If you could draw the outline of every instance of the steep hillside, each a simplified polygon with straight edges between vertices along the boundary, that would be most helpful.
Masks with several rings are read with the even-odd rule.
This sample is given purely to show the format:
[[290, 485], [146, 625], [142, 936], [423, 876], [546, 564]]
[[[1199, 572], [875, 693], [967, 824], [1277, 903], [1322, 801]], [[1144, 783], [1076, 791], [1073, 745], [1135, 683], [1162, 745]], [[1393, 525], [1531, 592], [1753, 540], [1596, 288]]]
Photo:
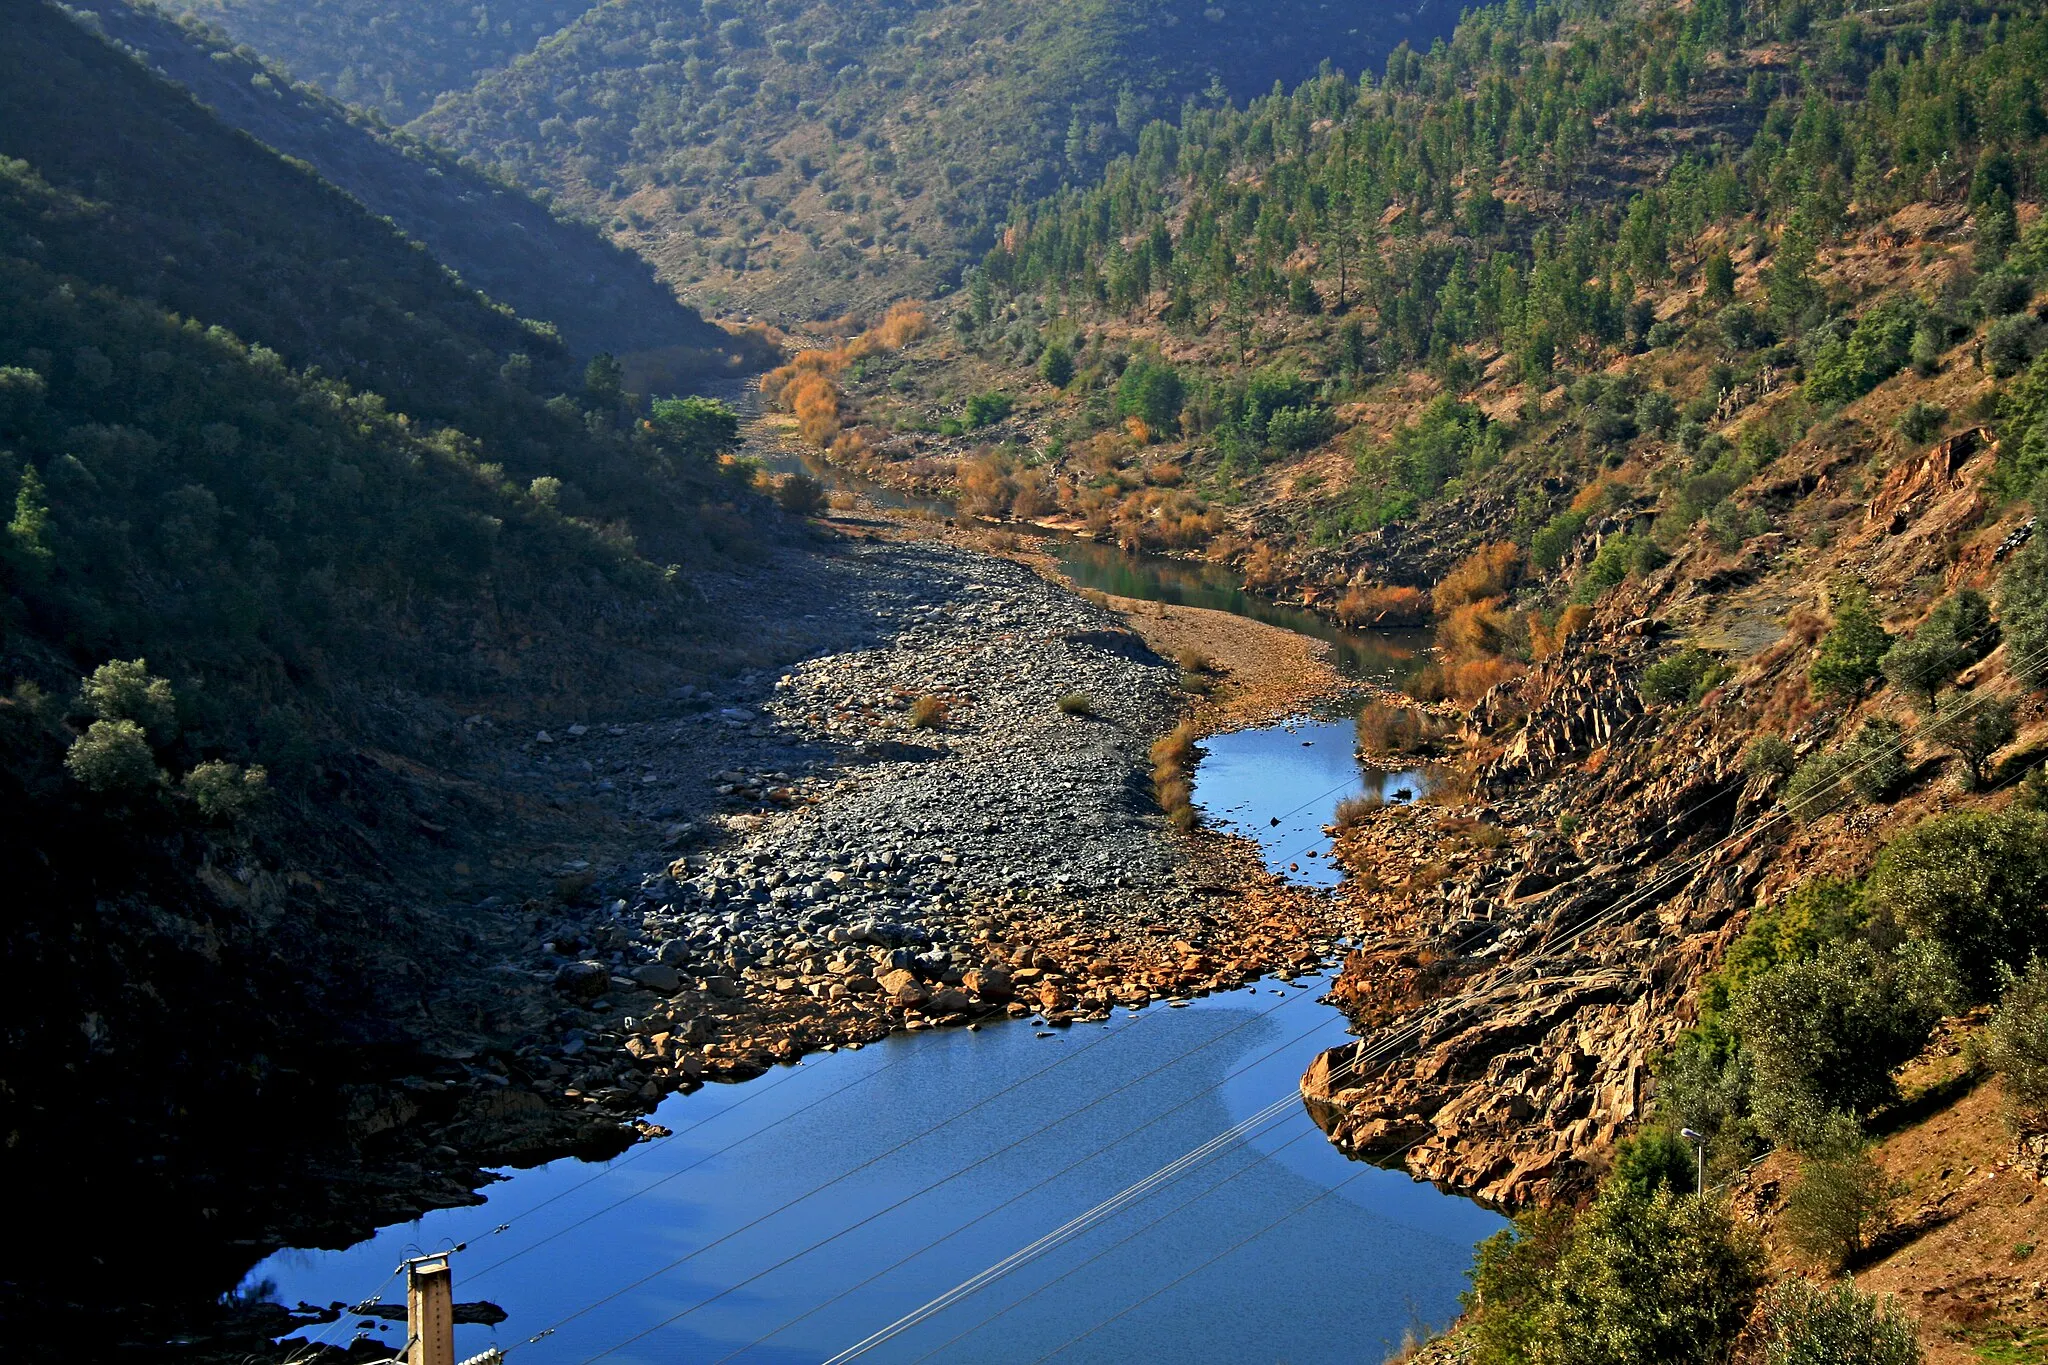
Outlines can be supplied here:
[[[2022, 1358], [2043, 1327], [2020, 1263], [2033, 1252], [2019, 1190], [2039, 1164], [2043, 992], [2022, 977], [2041, 936], [2048, 557], [2034, 531], [2048, 451], [2044, 113], [2034, 75], [2048, 60], [2048, 19], [2038, 7], [1901, 6], [1870, 14], [1702, 5], [1478, 11], [1440, 52], [1395, 54], [1381, 80], [1315, 79], [1292, 93], [1185, 120], [1170, 153], [1116, 162], [1100, 185], [1020, 208], [938, 333], [895, 354], [808, 358], [768, 383], [837, 457], [885, 480], [957, 492], [974, 511], [1232, 563], [1254, 587], [1360, 621], [1435, 618], [1438, 659], [1411, 684], [1428, 709], [1381, 704], [1360, 718], [1368, 756], [1402, 766], [1435, 760], [1425, 804], [1345, 810], [1345, 852], [1366, 937], [1335, 992], [1366, 1041], [1326, 1054], [1303, 1087], [1346, 1149], [1509, 1204], [1556, 1207], [1483, 1257], [1471, 1360], [1576, 1359], [1565, 1346], [1653, 1331], [1673, 1359], [1726, 1360], [1740, 1332], [1792, 1341], [1832, 1308], [1764, 1284], [1754, 1230], [1690, 1201], [1690, 1131], [1706, 1135], [1710, 1178], [1751, 1185], [1746, 1210], [1785, 1213], [1780, 1267], [1848, 1265], [1907, 1300], [1917, 1328], [1864, 1301], [1837, 1307], [1944, 1358]], [[1915, 1057], [1986, 1012], [2003, 1028], [2002, 1085], [2028, 1099], [2001, 1130], [1963, 1087], [1917, 1085]], [[2017, 1178], [1972, 1196], [1917, 1156], [1918, 1211], [1879, 1168], [1905, 1159], [1873, 1145], [1950, 1114], [1974, 1136], [1958, 1158]], [[1651, 1302], [1587, 1294], [1619, 1245], [1618, 1285], [1721, 1262], [1677, 1326]], [[1938, 1233], [1963, 1216], [2016, 1231], [2008, 1245]], [[1770, 1152], [1783, 1186], [1742, 1172]]]
[[304, 88], [197, 23], [180, 24], [149, 4], [94, 0], [73, 9], [94, 15], [109, 38], [144, 56], [148, 64], [188, 90], [220, 118], [287, 156], [296, 157], [415, 239], [475, 288], [552, 327], [577, 355], [672, 350], [669, 368], [680, 372], [719, 367], [741, 343], [705, 321], [656, 280], [647, 263], [607, 241], [587, 225], [556, 217], [520, 190], [496, 181], [449, 155]]
[[[383, 1179], [465, 1195], [423, 1136], [383, 1132], [391, 1077], [437, 1066], [420, 1051], [446, 1029], [524, 1029], [532, 1005], [487, 972], [493, 943], [532, 922], [498, 903], [450, 908], [433, 869], [541, 818], [459, 776], [506, 720], [530, 734], [534, 706], [626, 704], [760, 645], [702, 587], [786, 538], [787, 525], [718, 454], [731, 429], [714, 408], [682, 403], [647, 420], [630, 409], [606, 365], [573, 373], [559, 343], [473, 291], [346, 195], [235, 132], [49, 4], [10, 4], [0, 66], [0, 440], [0, 852], [14, 872], [0, 933], [13, 978], [0, 1014], [9, 1063], [0, 1093], [8, 1179], [47, 1238], [10, 1246], [0, 1273], [11, 1344], [26, 1351], [25, 1303], [53, 1337], [131, 1331], [116, 1319], [59, 1311], [98, 1291], [49, 1282], [52, 1265], [82, 1257], [117, 1282], [144, 1271], [150, 1288], [128, 1300], [162, 1341], [147, 1294], [217, 1296], [239, 1238], [256, 1237], [285, 1201], [360, 1203], [362, 1188], [312, 1177], [332, 1158], [360, 1178], [363, 1141], [378, 1143]], [[578, 1120], [513, 1104], [498, 1140], [573, 1139]], [[220, 1231], [206, 1246], [166, 1248], [196, 1225]], [[65, 1208], [44, 1208], [37, 1190], [67, 1190]], [[117, 1246], [98, 1241], [112, 1217], [124, 1227]]]
[[1110, 156], [1172, 135], [1148, 124], [1177, 115], [1184, 102], [1244, 96], [1308, 75], [1325, 59], [1351, 70], [1376, 64], [1393, 41], [1447, 29], [1451, 14], [1434, 6], [1399, 14], [1293, 1], [1255, 14], [1193, 0], [1114, 4], [1101, 0], [796, 3], [792, 0], [629, 0], [593, 10], [530, 55], [420, 118], [417, 129], [609, 223], [615, 236], [658, 263], [669, 281], [706, 307], [752, 310], [779, 320], [826, 317], [937, 289], [989, 241], [992, 227], [1012, 201], [1097, 172]]
[[423, 112], [444, 92], [465, 90], [486, 70], [504, 65], [591, 8], [590, 0], [501, 0], [497, 3], [394, 4], [384, 0], [176, 0], [175, 7], [217, 25], [234, 39], [282, 62], [294, 75], [359, 108], [375, 111], [391, 122], [401, 122]]

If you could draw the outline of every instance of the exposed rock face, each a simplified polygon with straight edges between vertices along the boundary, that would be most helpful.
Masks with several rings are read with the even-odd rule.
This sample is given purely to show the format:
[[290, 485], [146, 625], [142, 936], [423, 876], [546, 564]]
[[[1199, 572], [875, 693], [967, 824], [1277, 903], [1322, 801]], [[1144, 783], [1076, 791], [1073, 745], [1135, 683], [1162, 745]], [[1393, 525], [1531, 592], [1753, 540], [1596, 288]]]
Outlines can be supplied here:
[[[1655, 1094], [1650, 1062], [1689, 1020], [1694, 986], [1743, 926], [1748, 910], [1823, 867], [1852, 868], [1872, 850], [1885, 810], [1858, 807], [1802, 827], [1774, 803], [1772, 777], [1746, 775], [1739, 756], [1762, 719], [1807, 754], [1888, 704], [1888, 693], [1850, 707], [1818, 707], [1805, 674], [1822, 587], [1845, 573], [1863, 578], [1879, 602], [1932, 600], [1907, 588], [1933, 565], [1945, 568], [1945, 587], [1987, 586], [2001, 546], [2025, 539], [2010, 523], [1985, 525], [1982, 481], [1997, 453], [1988, 433], [1973, 429], [1895, 463], [1865, 508], [1835, 495], [1843, 453], [1813, 449], [1756, 497], [1828, 498], [1819, 515], [1841, 524], [1824, 551], [1774, 532], [1725, 550], [1698, 534], [1661, 569], [1607, 596], [1594, 623], [1562, 652], [1481, 699], [1467, 727], [1479, 807], [1385, 808], [1345, 836], [1339, 851], [1354, 870], [1370, 945], [1352, 954], [1331, 993], [1363, 1036], [1318, 1058], [1301, 1083], [1312, 1112], [1344, 1149], [1508, 1206], [1564, 1199], [1584, 1193], [1613, 1142], [1646, 1116]], [[1636, 687], [1643, 667], [1686, 639], [1721, 652], [1733, 675], [1693, 706], [1646, 707]]]

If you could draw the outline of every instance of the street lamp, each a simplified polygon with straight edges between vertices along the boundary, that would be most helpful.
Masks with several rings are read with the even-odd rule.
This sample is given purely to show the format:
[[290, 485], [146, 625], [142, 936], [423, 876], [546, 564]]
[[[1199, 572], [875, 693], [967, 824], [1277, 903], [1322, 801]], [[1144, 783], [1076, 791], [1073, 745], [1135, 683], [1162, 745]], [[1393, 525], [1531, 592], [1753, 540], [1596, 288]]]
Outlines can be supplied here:
[[1703, 1196], [1706, 1188], [1704, 1178], [1704, 1156], [1707, 1140], [1705, 1136], [1690, 1128], [1683, 1128], [1680, 1135], [1694, 1144], [1696, 1149], [1696, 1192]]

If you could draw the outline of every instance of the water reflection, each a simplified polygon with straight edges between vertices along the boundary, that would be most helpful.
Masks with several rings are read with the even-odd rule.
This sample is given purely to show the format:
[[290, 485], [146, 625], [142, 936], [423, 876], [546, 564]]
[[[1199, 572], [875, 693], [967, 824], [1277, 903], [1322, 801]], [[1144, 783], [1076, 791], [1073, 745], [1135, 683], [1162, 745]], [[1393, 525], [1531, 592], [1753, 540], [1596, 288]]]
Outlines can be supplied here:
[[1278, 604], [1247, 591], [1236, 573], [1226, 566], [1125, 550], [1110, 544], [1062, 538], [1051, 549], [1064, 572], [1076, 585], [1124, 597], [1225, 611], [1329, 642], [1337, 672], [1348, 678], [1392, 684], [1403, 682], [1419, 668], [1432, 641], [1431, 631], [1421, 628], [1363, 631], [1350, 629], [1304, 608]]

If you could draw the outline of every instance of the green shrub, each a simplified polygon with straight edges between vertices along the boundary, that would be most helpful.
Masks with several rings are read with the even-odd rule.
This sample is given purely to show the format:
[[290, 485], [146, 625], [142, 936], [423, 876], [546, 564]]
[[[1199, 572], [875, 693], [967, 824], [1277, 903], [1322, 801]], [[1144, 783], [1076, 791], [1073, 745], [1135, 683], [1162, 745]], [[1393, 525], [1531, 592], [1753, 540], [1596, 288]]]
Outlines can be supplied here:
[[1946, 948], [1974, 999], [1988, 999], [2003, 967], [2018, 968], [2048, 936], [2048, 816], [2033, 811], [2009, 810], [2002, 812], [1959, 811], [1929, 818], [1889, 843], [1881, 853], [1865, 886], [1871, 909], [1886, 914], [1910, 932], [1926, 936]]
[[72, 776], [91, 790], [102, 793], [143, 791], [162, 782], [164, 775], [158, 767], [143, 727], [131, 719], [94, 721], [83, 736], [73, 742], [66, 753], [65, 766]]
[[81, 697], [93, 714], [106, 722], [130, 721], [159, 742], [175, 737], [178, 729], [176, 698], [168, 681], [150, 674], [145, 659], [113, 660], [99, 666], [81, 685]]
[[1996, 319], [1986, 331], [1983, 348], [1986, 363], [1996, 378], [2009, 378], [2024, 369], [2042, 351], [2043, 327], [2030, 313], [2020, 313]]
[[2000, 577], [1998, 588], [1998, 615], [2011, 670], [2031, 687], [2041, 689], [2048, 686], [2048, 536], [2036, 535], [2016, 556]]
[[1530, 1365], [1536, 1358], [1539, 1316], [1550, 1296], [1558, 1261], [1569, 1244], [1575, 1217], [1569, 1208], [1532, 1209], [1517, 1215], [1511, 1228], [1495, 1234], [1478, 1245], [1470, 1277], [1474, 1288], [1463, 1297], [1475, 1352], [1475, 1365]]
[[1076, 370], [1072, 354], [1065, 346], [1056, 344], [1047, 347], [1040, 357], [1038, 369], [1041, 378], [1056, 388], [1063, 389], [1071, 382]]
[[1617, 1147], [1610, 1179], [1645, 1198], [1666, 1187], [1680, 1193], [1691, 1193], [1696, 1187], [1697, 1154], [1694, 1148], [1672, 1128], [1655, 1124], [1625, 1139]]
[[1532, 561], [1546, 571], [1556, 570], [1581, 532], [1587, 519], [1586, 514], [1575, 511], [1564, 511], [1555, 516], [1531, 538], [1529, 549]]
[[1798, 763], [1793, 746], [1782, 736], [1774, 733], [1757, 735], [1745, 748], [1742, 761], [1745, 772], [1754, 777], [1782, 778], [1791, 774]]
[[1734, 1000], [1730, 1018], [1755, 1069], [1753, 1104], [1760, 1126], [1776, 1140], [1800, 1146], [1815, 1139], [1814, 1120], [1834, 1111], [1865, 1115], [1897, 1097], [1892, 1070], [1920, 1050], [1943, 1011], [1946, 995], [1938, 956], [1910, 948], [1888, 956], [1862, 941], [1827, 946], [1810, 959], [1788, 962], [1755, 978]]
[[1311, 405], [1278, 409], [1270, 415], [1267, 428], [1269, 444], [1278, 449], [1288, 451], [1302, 451], [1321, 445], [1335, 433], [1335, 422], [1329, 411], [1319, 406]]
[[1858, 584], [1839, 593], [1832, 625], [1820, 643], [1809, 671], [1809, 680], [1816, 694], [1847, 700], [1861, 695], [1868, 685], [1880, 675], [1880, 664], [1892, 643], [1869, 599], [1868, 592]]
[[1888, 800], [1904, 782], [1909, 770], [1904, 754], [1905, 734], [1899, 722], [1886, 717], [1872, 717], [1863, 723], [1842, 750], [1846, 779], [1859, 797], [1872, 804]]
[[1923, 1358], [1912, 1322], [1889, 1298], [1881, 1299], [1859, 1292], [1852, 1280], [1843, 1280], [1823, 1289], [1797, 1276], [1777, 1282], [1764, 1296], [1762, 1365], [1919, 1365]]
[[651, 424], [660, 443], [670, 452], [706, 461], [735, 446], [739, 437], [739, 416], [724, 404], [712, 399], [692, 396], [654, 401], [651, 408]]
[[1953, 681], [1956, 675], [1995, 646], [1997, 632], [1991, 616], [1989, 603], [1982, 593], [1965, 588], [1940, 602], [1912, 634], [1895, 639], [1879, 663], [1886, 679], [1926, 709], [1938, 691]]
[[1697, 1196], [1679, 1196], [1667, 1186], [1646, 1198], [1620, 1185], [1610, 1185], [1579, 1219], [1548, 1283], [1548, 1294], [1536, 1317], [1532, 1360], [1545, 1365], [1610, 1365], [1614, 1362], [1703, 1362], [1725, 1360], [1747, 1320], [1762, 1279], [1763, 1253], [1752, 1235], [1737, 1226], [1720, 1206]]
[[221, 822], [231, 822], [246, 816], [260, 804], [267, 790], [267, 772], [259, 765], [244, 770], [239, 764], [223, 761], [210, 761], [199, 765], [186, 774], [179, 785], [183, 795], [194, 803], [205, 818]]
[[1911, 357], [1912, 338], [1924, 314], [1924, 308], [1911, 296], [1897, 296], [1875, 306], [1859, 319], [1846, 337], [1822, 343], [1810, 364], [1805, 387], [1809, 401], [1823, 405], [1843, 404], [1865, 393], [1903, 368]]
[[970, 397], [965, 405], [964, 420], [968, 429], [977, 430], [1002, 421], [1009, 417], [1014, 407], [1014, 400], [1007, 395], [999, 392], [987, 392]]
[[1846, 764], [1839, 754], [1829, 751], [1820, 751], [1811, 755], [1794, 770], [1781, 793], [1781, 799], [1786, 810], [1801, 822], [1817, 819], [1839, 808], [1845, 797], [1843, 780]]
[[1988, 778], [1987, 765], [1996, 752], [2012, 742], [2017, 734], [2014, 703], [2004, 698], [1952, 696], [1943, 700], [1931, 731], [1932, 737], [1948, 745], [1964, 767], [1965, 787], [1973, 790], [1984, 785]]
[[1832, 1148], [1806, 1159], [1788, 1195], [1783, 1225], [1790, 1243], [1814, 1262], [1832, 1270], [1846, 1265], [1888, 1226], [1890, 1206], [1900, 1190], [1871, 1157], [1866, 1143], [1851, 1138], [1837, 1142]]
[[1069, 693], [1060, 697], [1057, 702], [1057, 708], [1061, 713], [1071, 717], [1082, 718], [1092, 717], [1095, 713], [1095, 706], [1093, 700], [1085, 694]]
[[1637, 686], [1643, 700], [1653, 705], [1665, 705], [1698, 700], [1712, 684], [1711, 680], [1724, 675], [1713, 655], [1691, 647], [1646, 667]]
[[1902, 437], [1913, 442], [1924, 442], [1935, 436], [1947, 425], [1950, 415], [1947, 408], [1917, 400], [1905, 410], [1897, 421], [1896, 428]]
[[1166, 433], [1171, 431], [1181, 412], [1186, 398], [1186, 386], [1178, 372], [1169, 365], [1138, 359], [1125, 368], [1117, 385], [1116, 410], [1120, 416], [1137, 416], [1155, 433]]
[[2034, 957], [2023, 973], [2008, 978], [1989, 1032], [1986, 1061], [2002, 1078], [2010, 1117], [2016, 1128], [2025, 1133], [2048, 1129], [2048, 959]]

